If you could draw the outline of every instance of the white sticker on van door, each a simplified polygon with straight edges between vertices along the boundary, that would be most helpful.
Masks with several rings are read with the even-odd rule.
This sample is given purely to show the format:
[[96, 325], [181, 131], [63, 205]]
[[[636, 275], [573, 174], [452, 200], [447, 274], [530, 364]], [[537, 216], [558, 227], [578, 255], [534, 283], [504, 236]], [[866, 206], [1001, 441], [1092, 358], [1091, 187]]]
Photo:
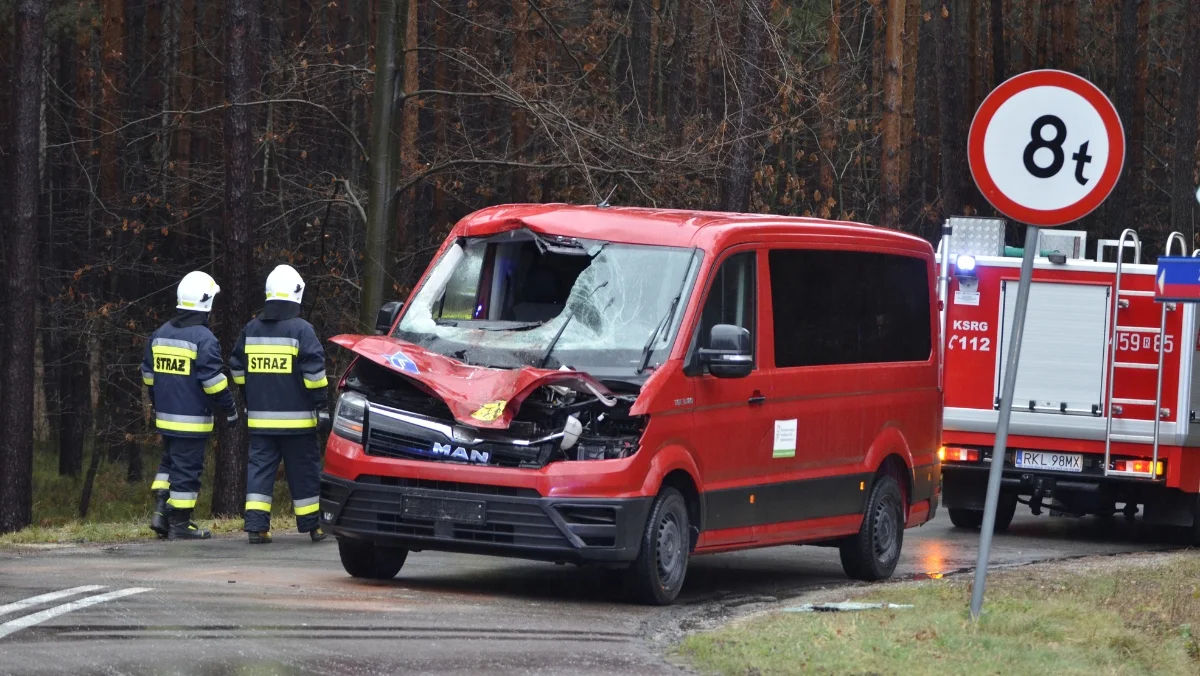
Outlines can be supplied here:
[[776, 420], [774, 430], [773, 458], [791, 458], [795, 457], [797, 445], [797, 419], [791, 419], [789, 420]]

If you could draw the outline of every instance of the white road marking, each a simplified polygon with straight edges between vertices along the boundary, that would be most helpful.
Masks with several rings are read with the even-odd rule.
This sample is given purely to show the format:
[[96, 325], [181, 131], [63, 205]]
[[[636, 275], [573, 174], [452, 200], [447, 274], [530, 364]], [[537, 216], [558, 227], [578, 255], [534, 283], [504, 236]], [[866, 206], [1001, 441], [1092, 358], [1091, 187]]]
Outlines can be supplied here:
[[44, 594], [25, 599], [6, 605], [0, 606], [0, 616], [25, 609], [40, 604], [58, 600], [69, 596], [98, 590], [105, 587], [101, 585], [87, 585]]
[[89, 597], [54, 607], [13, 620], [0, 625], [0, 639], [21, 629], [29, 627], [70, 612], [109, 601], [152, 590], [149, 588], [140, 588], [134, 587]]

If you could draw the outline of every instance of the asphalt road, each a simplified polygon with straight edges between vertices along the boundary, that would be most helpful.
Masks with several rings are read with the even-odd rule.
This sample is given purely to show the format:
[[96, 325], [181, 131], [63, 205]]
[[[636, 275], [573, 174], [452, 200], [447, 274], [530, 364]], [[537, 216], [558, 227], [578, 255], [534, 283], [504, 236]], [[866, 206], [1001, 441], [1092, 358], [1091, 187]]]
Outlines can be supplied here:
[[[405, 673], [540, 674], [680, 673], [663, 653], [681, 633], [809, 589], [847, 585], [835, 549], [792, 546], [694, 558], [680, 603], [667, 609], [626, 605], [617, 598], [612, 572], [514, 560], [427, 552], [411, 555], [397, 580], [387, 583], [353, 580], [341, 570], [334, 541], [312, 545], [305, 536], [278, 536], [272, 545], [251, 547], [238, 537], [201, 542], [0, 550], [0, 674], [145, 674], [356, 675]], [[1124, 522], [1033, 517], [1023, 507], [1008, 534], [996, 536], [992, 564], [1008, 566], [1058, 559], [1170, 548], [1162, 534]], [[952, 574], [974, 566], [978, 533], [954, 529], [943, 512], [933, 523], [907, 532], [897, 579]]]

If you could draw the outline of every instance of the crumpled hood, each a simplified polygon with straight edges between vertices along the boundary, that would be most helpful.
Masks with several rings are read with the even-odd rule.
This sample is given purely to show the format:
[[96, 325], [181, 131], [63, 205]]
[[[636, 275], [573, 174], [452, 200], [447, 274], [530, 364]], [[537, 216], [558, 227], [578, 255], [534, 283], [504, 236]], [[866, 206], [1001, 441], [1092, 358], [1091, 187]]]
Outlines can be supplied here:
[[608, 397], [614, 396], [609, 390], [585, 373], [524, 367], [510, 370], [467, 365], [408, 342], [383, 336], [340, 335], [329, 339], [334, 343], [412, 380], [421, 388], [443, 400], [457, 421], [476, 428], [493, 429], [506, 429], [525, 398], [539, 387], [549, 385], [567, 387], [583, 393]]

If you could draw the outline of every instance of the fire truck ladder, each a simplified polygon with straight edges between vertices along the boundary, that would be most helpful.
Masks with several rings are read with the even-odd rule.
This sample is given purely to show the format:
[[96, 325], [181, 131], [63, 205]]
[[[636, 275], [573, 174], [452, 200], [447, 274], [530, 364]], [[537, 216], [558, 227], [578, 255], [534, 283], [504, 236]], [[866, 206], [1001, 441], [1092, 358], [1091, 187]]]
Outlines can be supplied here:
[[[1160, 327], [1121, 326], [1119, 320], [1120, 310], [1129, 308], [1131, 297], [1154, 297], [1154, 291], [1125, 290], [1121, 288], [1123, 257], [1125, 242], [1130, 241], [1136, 250], [1140, 249], [1140, 242], [1135, 230], [1127, 229], [1122, 232], [1117, 248], [1115, 283], [1116, 299], [1110, 322], [1108, 374], [1106, 383], [1108, 408], [1106, 421], [1104, 470], [1105, 476], [1128, 476], [1155, 479], [1157, 469], [1160, 439], [1160, 425], [1162, 417], [1170, 413], [1161, 408], [1167, 312], [1174, 309], [1174, 303], [1162, 303]], [[1132, 370], [1155, 370], [1157, 379], [1155, 400], [1113, 398], [1115, 369]], [[1116, 358], [1118, 334], [1123, 332], [1137, 334], [1157, 334], [1157, 365], [1128, 362], [1118, 362]], [[1111, 445], [1113, 441], [1137, 443], [1152, 443], [1153, 455], [1147, 472], [1115, 471], [1111, 466]], [[1124, 405], [1151, 406], [1155, 413], [1152, 436], [1112, 433], [1113, 415], [1120, 414]], [[1167, 240], [1165, 255], [1170, 255], [1173, 243], [1177, 241], [1186, 256], [1186, 242], [1180, 233], [1174, 231]]]

